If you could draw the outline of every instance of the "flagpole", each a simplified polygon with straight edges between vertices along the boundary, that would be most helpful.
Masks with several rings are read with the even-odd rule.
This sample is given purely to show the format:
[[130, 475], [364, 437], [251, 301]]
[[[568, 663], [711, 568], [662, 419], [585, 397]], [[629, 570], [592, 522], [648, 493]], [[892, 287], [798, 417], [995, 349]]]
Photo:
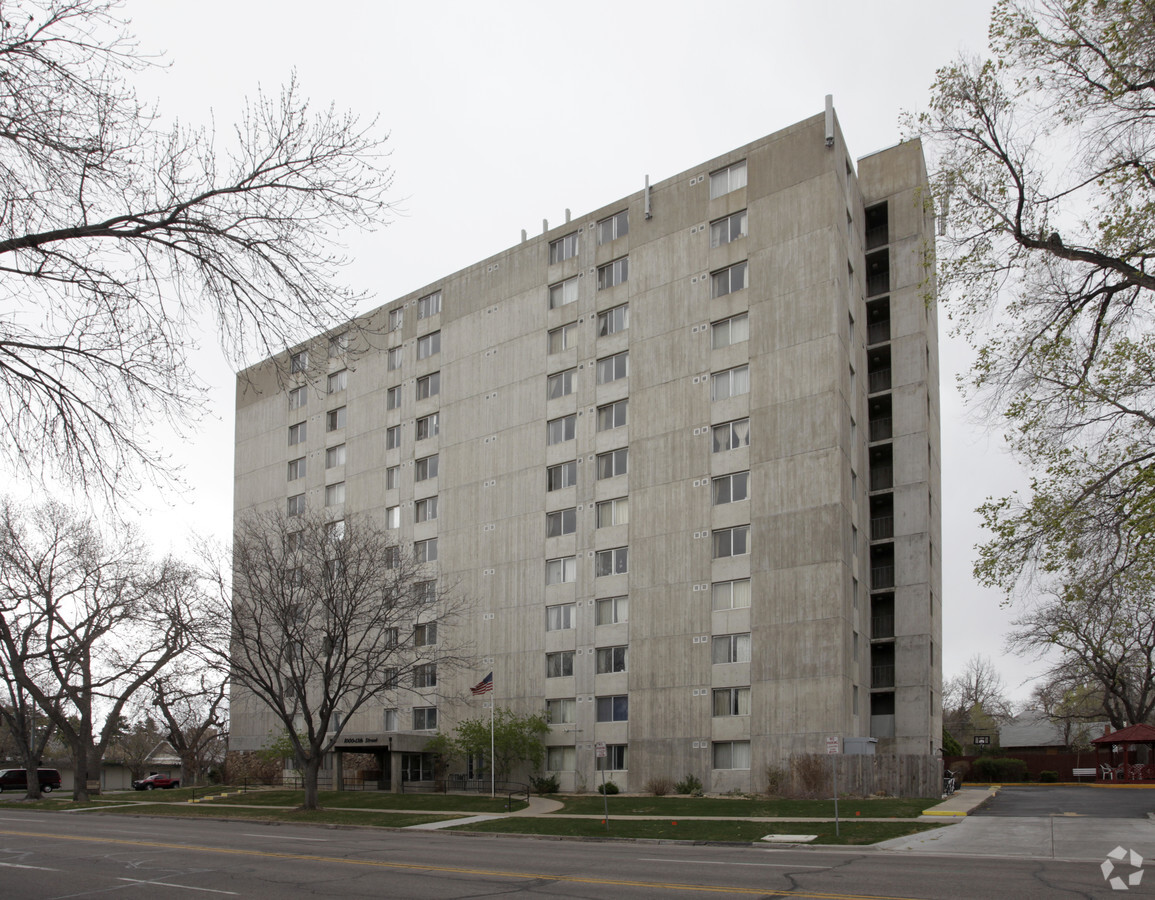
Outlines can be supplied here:
[[494, 738], [494, 716], [495, 696], [491, 693], [491, 701], [490, 705], [491, 709], [491, 799], [495, 799], [495, 793]]

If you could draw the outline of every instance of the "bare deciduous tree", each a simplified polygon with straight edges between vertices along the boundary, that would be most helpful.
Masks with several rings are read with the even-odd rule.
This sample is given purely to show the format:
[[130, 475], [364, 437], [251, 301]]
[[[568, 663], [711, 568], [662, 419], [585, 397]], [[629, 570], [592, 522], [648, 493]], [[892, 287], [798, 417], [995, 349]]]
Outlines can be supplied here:
[[32, 698], [71, 750], [75, 768], [74, 798], [87, 801], [87, 776], [98, 767], [108, 745], [120, 732], [122, 714], [134, 697], [189, 646], [197, 627], [201, 594], [194, 572], [174, 560], [151, 561], [135, 534], [126, 529], [110, 537], [101, 534], [93, 521], [55, 502], [22, 508], [5, 501], [0, 512], [0, 654], [9, 675]]
[[199, 319], [212, 319], [227, 355], [238, 363], [249, 349], [269, 356], [324, 328], [348, 319], [361, 296], [341, 285], [339, 232], [348, 227], [369, 229], [383, 222], [390, 179], [376, 125], [330, 107], [313, 110], [293, 80], [277, 96], [257, 95], [226, 141], [207, 130], [165, 129], [128, 86], [130, 73], [150, 63], [127, 32], [115, 0], [11, 0], [0, 18], [0, 278], [0, 419], [6, 435], [0, 456], [34, 474], [50, 473], [108, 491], [133, 470], [164, 471], [164, 455], [147, 441], [145, 425], [159, 418], [182, 424], [197, 413], [202, 391], [186, 357]]
[[438, 676], [463, 663], [465, 649], [453, 642], [450, 625], [460, 612], [461, 601], [433, 579], [435, 575], [396, 545], [395, 538], [364, 515], [335, 522], [317, 514], [289, 517], [279, 514], [252, 515], [239, 523], [234, 539], [231, 590], [222, 577], [222, 600], [231, 602], [231, 668], [234, 704], [245, 691], [265, 705], [284, 729], [304, 779], [306, 809], [317, 807], [317, 777], [325, 754], [334, 747], [349, 719], [371, 701], [402, 690], [435, 687]]
[[202, 780], [211, 766], [223, 764], [227, 750], [228, 720], [228, 699], [227, 682], [223, 671], [215, 667], [197, 672], [187, 671], [187, 665], [182, 665], [175, 671], [171, 671], [155, 681], [152, 687], [154, 706], [163, 720], [166, 738], [180, 757], [186, 784], [195, 784]]

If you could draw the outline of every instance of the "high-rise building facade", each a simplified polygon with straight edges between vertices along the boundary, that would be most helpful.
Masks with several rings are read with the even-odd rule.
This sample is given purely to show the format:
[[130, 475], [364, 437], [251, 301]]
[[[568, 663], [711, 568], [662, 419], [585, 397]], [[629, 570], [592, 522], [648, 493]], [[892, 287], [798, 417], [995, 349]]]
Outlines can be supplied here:
[[[492, 671], [497, 705], [550, 716], [546, 766], [568, 789], [592, 788], [604, 767], [621, 788], [640, 790], [649, 778], [697, 775], [709, 791], [760, 789], [766, 765], [783, 765], [790, 753], [822, 751], [828, 737], [877, 737], [879, 752], [934, 754], [941, 736], [941, 615], [938, 355], [933, 260], [933, 217], [920, 145], [911, 141], [852, 162], [831, 114], [816, 116], [560, 225], [382, 307], [368, 316], [372, 347], [331, 335], [242, 373], [237, 394], [235, 510], [325, 508], [332, 517], [372, 514], [468, 604], [465, 619], [477, 665], [393, 690], [379, 703], [351, 717], [339, 747], [377, 753], [394, 780], [428, 775], [423, 746], [433, 731], [485, 712], [467, 688]], [[278, 726], [260, 708], [238, 698], [233, 705], [232, 749], [257, 749]]]

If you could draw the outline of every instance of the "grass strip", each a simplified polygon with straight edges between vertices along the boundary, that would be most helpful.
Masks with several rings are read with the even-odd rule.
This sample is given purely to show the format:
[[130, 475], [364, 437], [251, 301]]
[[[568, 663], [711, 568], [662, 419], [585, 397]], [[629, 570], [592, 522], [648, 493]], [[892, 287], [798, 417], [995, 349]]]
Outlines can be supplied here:
[[455, 819], [459, 816], [429, 814], [339, 810], [322, 809], [311, 811], [296, 809], [259, 809], [235, 807], [217, 807], [186, 804], [147, 804], [141, 805], [108, 807], [104, 812], [123, 815], [221, 818], [285, 823], [392, 827], [396, 828]]
[[494, 833], [546, 835], [564, 837], [636, 838], [665, 840], [758, 842], [765, 835], [774, 833], [791, 834], [816, 834], [815, 844], [865, 845], [941, 827], [950, 827], [940, 823], [902, 822], [841, 822], [839, 837], [835, 835], [835, 822], [796, 822], [786, 821], [771, 823], [736, 820], [725, 821], [616, 819], [611, 815], [608, 828], [598, 819], [569, 819], [555, 815], [548, 817], [504, 819], [457, 826], [447, 830]]
[[[608, 798], [610, 817], [634, 815], [687, 816], [720, 816], [734, 818], [761, 817], [834, 817], [834, 800], [793, 800], [714, 797], [665, 797], [616, 795]], [[887, 798], [883, 799], [839, 799], [839, 812], [842, 817], [854, 818], [857, 813], [866, 818], [916, 818], [927, 808], [942, 801], [937, 798]], [[586, 796], [558, 795], [552, 798], [564, 802], [564, 809], [552, 815], [602, 815], [603, 799], [600, 795]]]
[[[320, 806], [356, 809], [377, 809], [434, 811], [447, 810], [499, 814], [508, 812], [506, 799], [500, 796], [495, 799], [474, 794], [399, 794], [377, 791], [322, 791], [317, 794]], [[272, 790], [232, 794], [226, 798], [204, 801], [220, 805], [265, 806], [300, 806], [303, 802], [304, 792], [299, 790]], [[515, 802], [513, 811], [523, 809], [527, 804]], [[167, 797], [150, 798], [163, 802]]]

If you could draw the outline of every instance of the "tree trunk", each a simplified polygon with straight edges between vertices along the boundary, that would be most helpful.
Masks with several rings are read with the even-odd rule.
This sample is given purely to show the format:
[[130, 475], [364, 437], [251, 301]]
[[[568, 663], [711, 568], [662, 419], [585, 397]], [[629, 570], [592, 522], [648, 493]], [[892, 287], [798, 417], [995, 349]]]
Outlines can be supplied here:
[[87, 803], [89, 799], [87, 783], [89, 770], [89, 755], [88, 748], [82, 744], [73, 746], [74, 776], [73, 800], [82, 803]]
[[27, 783], [26, 800], [37, 800], [41, 799], [41, 794], [38, 773], [40, 759], [30, 759], [27, 751], [24, 755]]
[[304, 799], [303, 810], [318, 810], [318, 777], [322, 758], [320, 754], [314, 751], [312, 757], [306, 761], [303, 771]]

